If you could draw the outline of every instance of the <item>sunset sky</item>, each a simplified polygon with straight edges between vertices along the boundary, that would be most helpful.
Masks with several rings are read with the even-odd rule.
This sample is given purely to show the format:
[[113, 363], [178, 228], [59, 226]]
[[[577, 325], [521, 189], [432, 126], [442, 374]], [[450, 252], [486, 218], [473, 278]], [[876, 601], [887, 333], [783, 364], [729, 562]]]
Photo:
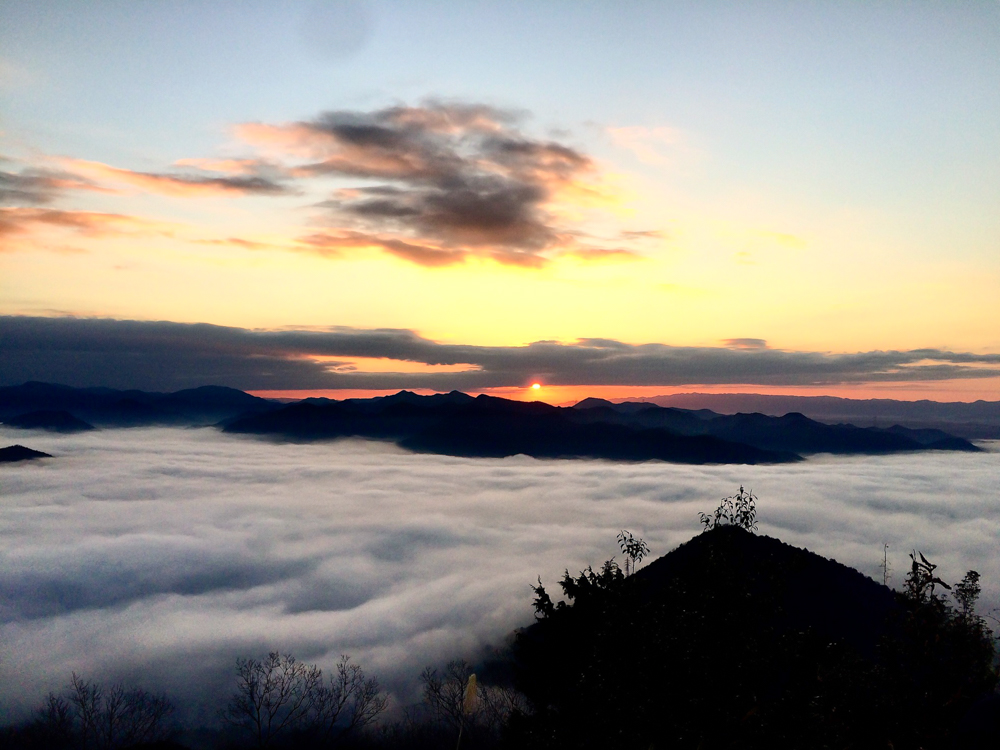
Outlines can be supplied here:
[[31, 380], [165, 390], [215, 383], [266, 394], [360, 395], [412, 389], [484, 392], [562, 402], [590, 394], [619, 397], [702, 390], [968, 400], [1000, 398], [1000, 3], [570, 2], [29, 2], [2, 0], [0, 15], [0, 386]]

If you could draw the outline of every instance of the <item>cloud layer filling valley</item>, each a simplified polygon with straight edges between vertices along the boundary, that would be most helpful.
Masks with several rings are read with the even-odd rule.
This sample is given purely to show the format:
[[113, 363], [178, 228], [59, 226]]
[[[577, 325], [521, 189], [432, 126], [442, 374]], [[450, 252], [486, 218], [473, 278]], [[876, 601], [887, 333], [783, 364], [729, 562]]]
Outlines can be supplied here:
[[1000, 453], [812, 459], [797, 466], [695, 466], [568, 461], [462, 459], [410, 454], [382, 444], [358, 442], [297, 445], [222, 435], [214, 430], [135, 429], [62, 436], [0, 429], [1, 444], [20, 442], [55, 455], [53, 460], [2, 467], [0, 480], [0, 629], [5, 652], [0, 664], [0, 720], [22, 715], [75, 672], [100, 679], [127, 679], [172, 692], [187, 709], [201, 702], [209, 723], [217, 701], [228, 693], [234, 659], [278, 648], [325, 667], [347, 652], [394, 691], [398, 701], [413, 700], [419, 670], [457, 656], [473, 657], [531, 619], [531, 585], [539, 575], [552, 585], [566, 568], [574, 572], [616, 554], [615, 535], [625, 527], [644, 537], [658, 557], [699, 532], [698, 516], [743, 484], [758, 493], [762, 532], [839, 560], [877, 578], [883, 540], [889, 542], [894, 584], [901, 585], [912, 546], [923, 551], [950, 581], [973, 567], [983, 574], [985, 611], [1000, 604], [1000, 509], [994, 497]]

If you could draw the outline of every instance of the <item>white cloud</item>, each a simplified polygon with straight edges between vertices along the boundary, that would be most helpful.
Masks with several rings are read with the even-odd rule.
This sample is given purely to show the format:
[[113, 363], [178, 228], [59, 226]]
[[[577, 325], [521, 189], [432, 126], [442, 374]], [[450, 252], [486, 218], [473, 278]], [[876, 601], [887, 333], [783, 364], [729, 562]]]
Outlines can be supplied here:
[[383, 444], [355, 442], [297, 445], [222, 435], [214, 430], [136, 429], [63, 436], [0, 429], [0, 444], [19, 442], [56, 455], [52, 460], [0, 467], [0, 628], [5, 650], [0, 665], [0, 720], [30, 709], [48, 690], [61, 688], [72, 670], [99, 679], [127, 678], [168, 690], [187, 703], [226, 695], [234, 658], [277, 648], [327, 667], [344, 651], [408, 700], [421, 667], [499, 643], [512, 628], [531, 622], [530, 585], [538, 575], [553, 585], [566, 566], [573, 572], [616, 554], [615, 537], [621, 527], [639, 533], [659, 556], [699, 532], [697, 516], [744, 483], [760, 496], [761, 531], [878, 575], [882, 540], [889, 541], [897, 585], [906, 573], [906, 553], [915, 545], [955, 581], [970, 567], [983, 573], [985, 606], [998, 605], [1000, 509], [995, 502], [995, 478], [1000, 475], [1000, 453], [815, 459], [793, 466], [695, 466], [568, 461], [462, 459], [409, 454]]

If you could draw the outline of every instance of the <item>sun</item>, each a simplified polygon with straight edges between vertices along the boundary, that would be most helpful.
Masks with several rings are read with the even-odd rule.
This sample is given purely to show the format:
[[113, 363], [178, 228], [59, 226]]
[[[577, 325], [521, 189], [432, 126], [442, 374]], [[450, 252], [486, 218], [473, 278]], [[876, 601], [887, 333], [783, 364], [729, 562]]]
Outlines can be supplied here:
[[534, 390], [540, 390], [541, 386], [541, 384], [536, 382], [531, 385], [531, 389]]

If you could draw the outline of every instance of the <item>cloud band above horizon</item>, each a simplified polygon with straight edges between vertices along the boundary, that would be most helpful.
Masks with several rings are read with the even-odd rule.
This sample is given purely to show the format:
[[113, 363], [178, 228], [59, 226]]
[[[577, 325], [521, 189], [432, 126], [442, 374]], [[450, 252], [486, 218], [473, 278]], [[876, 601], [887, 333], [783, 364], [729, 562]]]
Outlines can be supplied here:
[[[438, 343], [407, 329], [367, 329], [344, 327], [256, 330], [207, 324], [64, 317], [0, 316], [0, 385], [13, 385], [33, 380], [83, 387], [99, 386], [167, 391], [213, 384], [248, 390], [430, 389], [439, 391], [523, 387], [537, 380], [549, 385], [677, 386], [743, 384], [767, 386], [803, 386], [993, 378], [1000, 376], [1000, 354], [980, 354], [928, 349], [835, 353], [776, 350], [757, 339], [750, 348], [744, 339], [730, 339], [725, 347], [682, 347], [656, 343], [631, 344], [609, 339], [579, 339], [573, 342], [539, 341], [523, 346], [481, 346]], [[356, 361], [376, 359], [400, 363], [399, 371], [366, 372]], [[409, 371], [415, 366], [450, 366], [448, 371]]]

